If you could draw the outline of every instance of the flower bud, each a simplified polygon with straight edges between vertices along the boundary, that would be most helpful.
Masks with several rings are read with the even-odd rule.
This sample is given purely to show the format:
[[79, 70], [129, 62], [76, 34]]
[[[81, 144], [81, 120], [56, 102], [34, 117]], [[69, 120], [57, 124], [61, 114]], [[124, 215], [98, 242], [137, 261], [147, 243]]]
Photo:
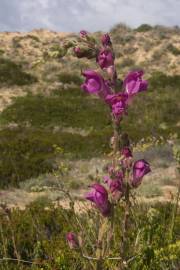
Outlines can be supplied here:
[[96, 51], [94, 49], [87, 47], [89, 46], [79, 44], [79, 45], [73, 48], [74, 54], [77, 56], [75, 57], [82, 58], [89, 58], [87, 59], [95, 58], [96, 54]]
[[132, 166], [132, 153], [129, 147], [124, 147], [121, 152], [122, 158], [121, 163], [124, 169], [130, 169]]
[[85, 38], [88, 34], [87, 31], [83, 30], [80, 31], [80, 36], [81, 38]]
[[79, 242], [77, 237], [76, 234], [72, 232], [68, 232], [66, 235], [66, 239], [70, 248], [71, 249], [75, 249], [79, 248]]
[[101, 38], [101, 41], [103, 46], [111, 46], [112, 42], [111, 44], [111, 41], [110, 37], [108, 33], [104, 34]]
[[114, 66], [114, 56], [111, 50], [106, 49], [102, 49], [102, 51], [101, 49], [97, 57], [97, 62], [101, 68], [101, 69], [108, 68], [112, 66]]
[[121, 154], [125, 157], [123, 158], [127, 158], [132, 157], [132, 153], [129, 147], [124, 147], [121, 152]]
[[143, 177], [144, 176], [151, 171], [149, 163], [147, 162], [143, 159], [141, 160], [139, 160], [134, 163], [133, 167], [133, 171], [132, 186], [136, 188], [137, 187], [141, 184]]

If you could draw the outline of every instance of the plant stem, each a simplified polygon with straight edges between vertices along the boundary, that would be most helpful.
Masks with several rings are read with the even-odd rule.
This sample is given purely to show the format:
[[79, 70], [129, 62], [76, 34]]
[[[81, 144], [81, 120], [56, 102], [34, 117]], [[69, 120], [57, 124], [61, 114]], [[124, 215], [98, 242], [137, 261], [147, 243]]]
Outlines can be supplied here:
[[125, 261], [126, 261], [127, 252], [126, 254], [127, 247], [127, 243], [128, 239], [126, 238], [128, 238], [127, 233], [129, 220], [130, 208], [130, 188], [128, 183], [126, 184], [125, 199], [125, 205], [124, 216], [122, 232], [122, 247], [121, 245], [122, 250], [121, 252], [122, 256], [122, 260]]
[[[179, 181], [178, 189], [175, 201], [173, 207], [172, 215], [172, 219], [170, 227], [169, 236], [169, 241], [171, 242], [173, 238], [173, 233], [175, 221], [177, 214], [179, 202], [180, 196], [180, 183]], [[179, 172], [178, 175], [179, 177]]]
[[117, 151], [118, 153], [119, 147], [119, 139], [120, 135], [119, 137], [120, 133], [119, 135], [120, 129], [119, 131], [119, 126], [116, 122], [115, 119], [112, 119], [113, 123], [113, 125], [114, 139], [113, 148], [114, 160], [116, 156]]
[[96, 270], [103, 270], [103, 264], [102, 266], [103, 262], [102, 259], [99, 259], [97, 262], [96, 266]]

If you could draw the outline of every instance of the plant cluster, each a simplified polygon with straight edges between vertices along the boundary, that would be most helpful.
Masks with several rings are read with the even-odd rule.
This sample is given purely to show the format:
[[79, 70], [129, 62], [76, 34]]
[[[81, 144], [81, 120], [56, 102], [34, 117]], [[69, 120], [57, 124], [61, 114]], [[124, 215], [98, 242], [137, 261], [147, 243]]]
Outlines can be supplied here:
[[[109, 34], [104, 34], [101, 39], [101, 45], [96, 42], [86, 31], [80, 31], [80, 40], [78, 44], [64, 44], [65, 48], [73, 47], [74, 54], [79, 58], [95, 58], [98, 66], [98, 70], [85, 70], [82, 73], [86, 81], [81, 85], [82, 90], [89, 94], [95, 94], [109, 107], [114, 129], [114, 133], [111, 139], [111, 144], [113, 151], [112, 163], [108, 165], [107, 169], [108, 173], [104, 178], [104, 184], [98, 182], [91, 185], [91, 190], [85, 196], [87, 200], [91, 201], [93, 205], [99, 212], [102, 216], [98, 233], [96, 247], [93, 251], [93, 256], [92, 260], [96, 260], [95, 269], [99, 270], [103, 268], [103, 264], [106, 259], [115, 259], [110, 256], [111, 251], [110, 244], [114, 235], [114, 214], [122, 201], [124, 205], [123, 210], [123, 217], [122, 236], [119, 253], [120, 269], [125, 269], [128, 261], [126, 246], [131, 204], [131, 190], [138, 187], [141, 183], [144, 176], [151, 171], [149, 163], [143, 159], [135, 161], [133, 159], [131, 144], [127, 134], [121, 132], [121, 122], [123, 117], [127, 114], [128, 108], [134, 101], [135, 96], [139, 93], [147, 90], [148, 83], [143, 77], [144, 71], [140, 70], [129, 72], [123, 81], [119, 80], [117, 74], [115, 64], [115, 57], [111, 40]], [[80, 251], [83, 252], [83, 244], [79, 242], [78, 237], [74, 232], [68, 232], [67, 238], [70, 248], [80, 248]], [[107, 188], [103, 185], [106, 184]]]

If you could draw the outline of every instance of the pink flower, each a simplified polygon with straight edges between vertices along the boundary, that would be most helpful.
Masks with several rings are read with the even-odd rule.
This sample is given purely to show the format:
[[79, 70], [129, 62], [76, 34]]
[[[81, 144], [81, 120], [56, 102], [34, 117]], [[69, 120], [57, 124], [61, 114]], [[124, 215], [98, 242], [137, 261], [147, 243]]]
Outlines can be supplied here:
[[132, 153], [129, 147], [124, 147], [121, 152], [124, 157], [127, 158], [132, 157]]
[[107, 216], [110, 214], [111, 207], [110, 203], [108, 199], [108, 195], [107, 191], [102, 185], [98, 184], [94, 184], [91, 186], [91, 190], [90, 192], [86, 194], [86, 199], [89, 200], [95, 204], [98, 209], [99, 209], [102, 214], [102, 215]]
[[141, 184], [144, 174], [145, 175], [151, 171], [149, 163], [143, 159], [136, 161], [133, 166], [133, 171], [132, 186], [136, 188], [137, 187]]
[[108, 68], [114, 65], [114, 57], [112, 51], [107, 49], [101, 49], [97, 57], [97, 62], [102, 69], [107, 68]]
[[80, 47], [75, 47], [73, 48], [75, 55], [79, 58], [84, 57], [84, 51], [83, 53]]
[[125, 90], [125, 93], [127, 93], [129, 97], [130, 97], [140, 92], [147, 90], [148, 82], [146, 80], [142, 80], [142, 77], [144, 73], [143, 71], [131, 71], [126, 77], [123, 83], [123, 86]]
[[88, 93], [93, 94], [98, 94], [100, 97], [105, 98], [106, 98], [107, 95], [111, 93], [111, 90], [109, 86], [100, 74], [95, 71], [91, 70], [87, 70], [82, 73], [85, 78], [86, 78], [85, 83], [81, 85], [81, 88]]
[[122, 174], [121, 172], [119, 173], [114, 173], [115, 178], [113, 180], [112, 178], [108, 176], [104, 176], [104, 181], [107, 185], [109, 188], [110, 192], [111, 192], [114, 199], [119, 199], [123, 194], [123, 181]]
[[101, 41], [103, 46], [110, 46], [111, 45], [111, 41], [110, 37], [108, 33], [104, 34], [101, 38]]
[[81, 30], [80, 33], [80, 37], [83, 38], [87, 36], [88, 34], [86, 30]]
[[68, 232], [66, 235], [66, 239], [70, 248], [72, 249], [79, 248], [79, 242], [75, 233], [71, 232]]
[[106, 99], [105, 99], [107, 103], [108, 104], [110, 105], [112, 112], [113, 115], [116, 120], [120, 120], [123, 114], [126, 113], [127, 105], [127, 95], [123, 93], [119, 93], [115, 94], [107, 95]]

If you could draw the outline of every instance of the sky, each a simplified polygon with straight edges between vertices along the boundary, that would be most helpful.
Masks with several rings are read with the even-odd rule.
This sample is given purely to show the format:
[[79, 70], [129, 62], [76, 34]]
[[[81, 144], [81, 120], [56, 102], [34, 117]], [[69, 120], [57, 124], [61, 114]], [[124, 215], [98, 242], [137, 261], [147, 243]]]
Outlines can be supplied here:
[[108, 31], [115, 25], [119, 23], [124, 23], [134, 28], [141, 24], [146, 23], [153, 25], [160, 24], [160, 25], [173, 26], [177, 25], [180, 26], [180, 0], [102, 0], [0, 0], [0, 31], [29, 31], [36, 28], [42, 28], [64, 32], [77, 32], [83, 29], [90, 31]]

